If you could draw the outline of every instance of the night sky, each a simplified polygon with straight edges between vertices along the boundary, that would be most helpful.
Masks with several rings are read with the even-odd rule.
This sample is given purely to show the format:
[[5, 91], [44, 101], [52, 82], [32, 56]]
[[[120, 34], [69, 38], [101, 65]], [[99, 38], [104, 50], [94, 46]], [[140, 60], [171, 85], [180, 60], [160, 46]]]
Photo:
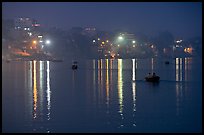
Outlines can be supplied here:
[[172, 33], [176, 37], [180, 37], [187, 38], [197, 36], [201, 36], [202, 32], [202, 2], [126, 2], [76, 2], [26, 2], [6, 2], [2, 3], [3, 8], [2, 11], [3, 19], [13, 19], [19, 17], [29, 17], [38, 20], [40, 24], [44, 27], [51, 27], [55, 26], [67, 30], [74, 26], [87, 27], [95, 27], [100, 30], [106, 30], [110, 31], [119, 29], [123, 29], [132, 32], [141, 32], [147, 35], [153, 36], [159, 32], [164, 31], [168, 31]]

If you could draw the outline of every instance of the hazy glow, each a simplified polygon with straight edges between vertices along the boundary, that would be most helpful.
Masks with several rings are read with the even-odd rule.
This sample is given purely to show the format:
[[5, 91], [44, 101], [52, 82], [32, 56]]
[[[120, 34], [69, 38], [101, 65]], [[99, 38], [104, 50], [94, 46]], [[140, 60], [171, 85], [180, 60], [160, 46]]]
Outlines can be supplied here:
[[34, 39], [33, 44], [36, 44], [38, 42], [35, 40]]
[[45, 40], [47, 41], [44, 43], [49, 44], [52, 42], [50, 40]]
[[123, 40], [124, 38], [121, 36], [118, 37], [119, 40]]

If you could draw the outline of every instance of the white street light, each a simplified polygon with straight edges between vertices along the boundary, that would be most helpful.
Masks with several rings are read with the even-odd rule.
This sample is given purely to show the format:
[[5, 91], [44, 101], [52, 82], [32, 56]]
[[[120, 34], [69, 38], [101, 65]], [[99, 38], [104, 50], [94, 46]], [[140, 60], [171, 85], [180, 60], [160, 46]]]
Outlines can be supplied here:
[[123, 40], [123, 37], [121, 36], [118, 37], [119, 40]]
[[50, 44], [50, 40], [46, 40], [45, 44], [46, 42], [46, 44]]

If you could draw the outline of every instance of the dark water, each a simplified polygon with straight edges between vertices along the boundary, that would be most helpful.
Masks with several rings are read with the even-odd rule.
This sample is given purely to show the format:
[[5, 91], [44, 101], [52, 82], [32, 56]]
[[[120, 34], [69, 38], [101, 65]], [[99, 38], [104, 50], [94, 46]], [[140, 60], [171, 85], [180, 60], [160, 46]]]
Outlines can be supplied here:
[[[106, 59], [100, 60], [83, 60], [79, 61], [79, 69], [76, 71], [71, 70], [71, 61], [55, 63], [47, 61], [37, 61], [2, 63], [2, 119], [2, 132], [41, 132], [45, 133], [60, 132], [142, 132], [202, 132], [202, 60], [198, 58], [182, 58], [170, 59], [170, 65], [163, 64], [165, 60], [151, 59], [128, 59], [110, 60]], [[149, 83], [144, 81], [144, 77], [150, 72], [154, 72], [161, 77], [160, 83]]]

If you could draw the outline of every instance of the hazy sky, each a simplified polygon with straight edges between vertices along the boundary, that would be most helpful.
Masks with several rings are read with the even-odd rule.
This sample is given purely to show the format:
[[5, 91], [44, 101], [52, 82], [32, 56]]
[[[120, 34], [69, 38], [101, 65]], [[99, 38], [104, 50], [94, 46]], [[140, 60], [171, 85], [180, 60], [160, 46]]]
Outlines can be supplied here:
[[101, 30], [107, 30], [124, 29], [128, 31], [141, 32], [148, 35], [152, 35], [156, 34], [161, 31], [167, 31], [171, 32], [176, 36], [182, 37], [186, 38], [194, 36], [201, 36], [202, 32], [202, 2], [57, 2], [4, 2], [2, 5], [3, 18], [9, 18], [13, 19], [19, 17], [28, 17], [36, 19], [45, 27], [55, 26], [60, 28], [69, 29], [74, 26], [79, 26], [84, 27], [89, 26], [93, 26]]

